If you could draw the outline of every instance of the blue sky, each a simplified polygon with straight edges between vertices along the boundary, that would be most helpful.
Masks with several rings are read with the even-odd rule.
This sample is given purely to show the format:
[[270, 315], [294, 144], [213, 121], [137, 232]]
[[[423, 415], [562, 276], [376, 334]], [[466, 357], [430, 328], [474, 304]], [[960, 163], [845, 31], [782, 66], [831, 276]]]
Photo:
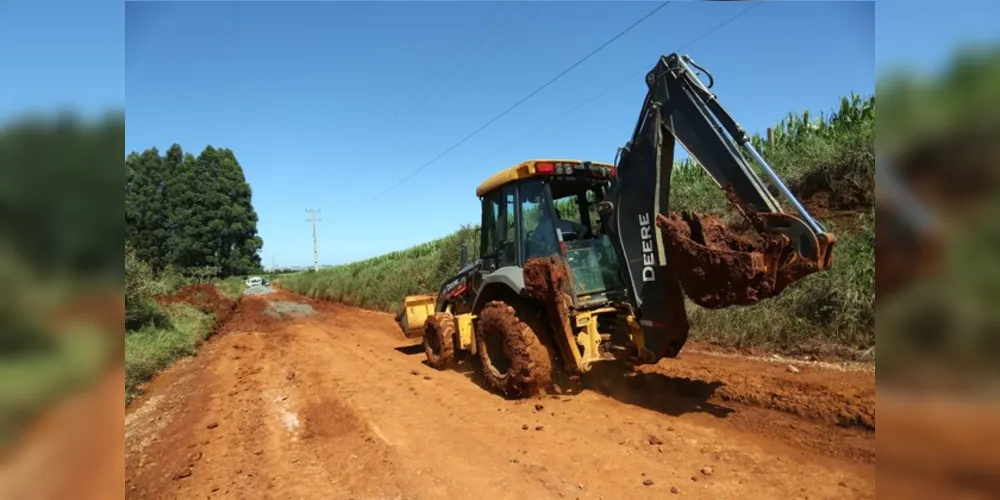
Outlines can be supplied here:
[[[0, 81], [0, 118], [29, 110], [49, 111], [62, 105], [90, 114], [127, 103], [126, 150], [164, 149], [175, 141], [196, 154], [207, 144], [234, 149], [254, 192], [265, 264], [294, 265], [311, 264], [311, 235], [305, 208], [322, 208], [319, 232], [322, 264], [357, 260], [439, 237], [479, 218], [474, 187], [490, 173], [530, 157], [549, 156], [610, 160], [632, 130], [645, 90], [641, 76], [661, 54], [676, 50], [750, 5], [743, 2], [674, 2], [514, 111], [374, 204], [367, 202], [655, 7], [650, 2], [358, 2], [128, 2], [123, 10], [121, 2], [40, 0], [0, 3], [0, 44], [22, 49], [0, 53], [0, 67], [11, 68]], [[683, 50], [715, 74], [718, 97], [748, 130], [762, 130], [792, 110], [828, 111], [842, 94], [873, 92], [876, 67], [903, 64], [931, 69], [940, 65], [959, 41], [996, 39], [997, 2], [990, 0], [954, 2], [881, 0], [876, 8], [869, 2], [766, 2]], [[535, 130], [633, 74], [634, 78], [545, 129]], [[875, 21], [879, 27], [876, 63]]]

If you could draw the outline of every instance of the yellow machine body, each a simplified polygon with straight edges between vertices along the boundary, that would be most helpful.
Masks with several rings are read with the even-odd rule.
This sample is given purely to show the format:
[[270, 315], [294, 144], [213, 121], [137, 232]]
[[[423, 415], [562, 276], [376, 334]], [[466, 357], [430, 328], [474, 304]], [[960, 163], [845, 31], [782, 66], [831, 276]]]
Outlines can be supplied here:
[[428, 317], [434, 313], [437, 298], [437, 294], [423, 294], [421, 295], [407, 296], [404, 300], [404, 310], [399, 314], [398, 321], [400, 326], [404, 334], [407, 338], [414, 338], [423, 336], [424, 330], [424, 325]]

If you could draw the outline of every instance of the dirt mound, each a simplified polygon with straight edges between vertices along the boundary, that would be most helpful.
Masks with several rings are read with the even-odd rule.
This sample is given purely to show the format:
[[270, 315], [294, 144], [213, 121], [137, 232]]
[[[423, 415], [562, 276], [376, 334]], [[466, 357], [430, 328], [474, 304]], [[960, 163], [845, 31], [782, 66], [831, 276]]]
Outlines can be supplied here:
[[186, 303], [205, 313], [214, 315], [217, 324], [221, 324], [228, 320], [232, 313], [236, 304], [222, 296], [213, 284], [197, 284], [184, 287], [172, 295], [156, 299], [162, 303]]
[[840, 159], [835, 165], [821, 165], [809, 171], [792, 184], [791, 189], [802, 202], [814, 217], [826, 218], [831, 212], [844, 211], [863, 211], [874, 205], [874, 178], [871, 174], [874, 170], [874, 156], [869, 153], [861, 153]]
[[264, 331], [270, 328], [274, 328], [284, 319], [279, 315], [273, 314], [269, 302], [261, 296], [247, 296], [241, 300], [232, 317], [224, 326], [223, 332], [235, 332]]

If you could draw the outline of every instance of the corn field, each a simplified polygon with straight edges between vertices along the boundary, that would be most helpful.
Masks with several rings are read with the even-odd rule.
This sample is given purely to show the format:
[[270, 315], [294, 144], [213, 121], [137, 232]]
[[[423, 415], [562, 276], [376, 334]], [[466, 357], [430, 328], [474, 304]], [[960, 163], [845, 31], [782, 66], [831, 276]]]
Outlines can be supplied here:
[[344, 265], [322, 270], [318, 273], [307, 272], [281, 277], [280, 281], [283, 286], [314, 298], [328, 300], [376, 310], [394, 312], [401, 308], [403, 297], [415, 294], [436, 292], [446, 279], [453, 276], [459, 269], [462, 244], [467, 246], [470, 259], [476, 255], [479, 247], [478, 226], [465, 226], [451, 235], [403, 250]]
[[[836, 166], [854, 162], [842, 157], [859, 151], [874, 153], [875, 97], [853, 94], [848, 97], [842, 97], [837, 110], [828, 114], [822, 112], [816, 118], [807, 110], [801, 113], [790, 113], [773, 127], [773, 144], [769, 143], [767, 137], [757, 134], [751, 135], [751, 143], [786, 182], [794, 193], [807, 176], [830, 171], [835, 177], [852, 176], [874, 179], [874, 161], [870, 161], [870, 168], [863, 168], [859, 171], [847, 171]], [[725, 215], [729, 209], [728, 204], [715, 182], [694, 160], [688, 158], [675, 163], [671, 179], [671, 205], [675, 209]], [[771, 183], [753, 159], [744, 152], [745, 158], [765, 184]], [[869, 189], [868, 182], [860, 182], [864, 189]], [[772, 195], [778, 195], [777, 189], [771, 189]]]

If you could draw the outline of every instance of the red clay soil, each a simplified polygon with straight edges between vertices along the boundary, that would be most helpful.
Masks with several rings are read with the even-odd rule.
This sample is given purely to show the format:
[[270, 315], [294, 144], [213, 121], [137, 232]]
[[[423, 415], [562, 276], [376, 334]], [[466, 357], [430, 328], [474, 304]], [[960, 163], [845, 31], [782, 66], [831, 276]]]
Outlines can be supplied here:
[[873, 179], [865, 185], [857, 185], [841, 182], [842, 186], [835, 187], [831, 185], [829, 169], [819, 168], [813, 170], [793, 186], [793, 190], [801, 201], [814, 217], [825, 218], [834, 212], [863, 211], [874, 205], [874, 186]]
[[56, 311], [52, 318], [57, 326], [78, 323], [95, 324], [117, 340], [114, 353], [109, 353], [108, 365], [93, 384], [65, 396], [46, 409], [22, 432], [18, 442], [4, 452], [0, 464], [0, 498], [35, 498], [39, 499], [72, 498], [81, 500], [125, 498], [122, 486], [124, 478], [124, 436], [121, 428], [125, 412], [122, 402], [124, 397], [124, 298], [119, 291], [105, 293], [95, 292]]
[[687, 296], [698, 305], [711, 309], [752, 304], [773, 294], [775, 281], [774, 274], [766, 271], [774, 269], [781, 256], [781, 248], [771, 243], [756, 244], [748, 238], [739, 235], [726, 226], [722, 220], [712, 216], [680, 215], [672, 211], [668, 217], [657, 215], [657, 225], [663, 230], [665, 249], [668, 260]]
[[953, 498], [1000, 498], [1000, 448], [995, 445], [1000, 439], [1000, 405], [992, 395], [975, 398], [948, 393], [932, 392], [909, 393], [881, 390], [879, 396], [883, 411], [884, 428], [877, 439], [882, 459], [878, 473], [880, 497], [888, 498], [922, 499]]
[[527, 261], [523, 271], [525, 288], [529, 295], [541, 301], [546, 302], [556, 298], [559, 292], [567, 292], [569, 270], [555, 257], [548, 258], [535, 258]]
[[235, 306], [235, 302], [229, 300], [222, 296], [213, 284], [196, 284], [184, 287], [171, 296], [157, 298], [162, 303], [186, 303], [201, 311], [214, 316], [216, 325], [224, 324], [229, 318]]
[[794, 374], [783, 364], [750, 363], [738, 358], [720, 359], [696, 357], [684, 363], [663, 362], [653, 367], [646, 366], [638, 368], [640, 373], [662, 373], [675, 379], [698, 380], [722, 383], [710, 398], [720, 403], [734, 402], [791, 414], [820, 423], [842, 427], [854, 427], [875, 431], [875, 373], [840, 372], [822, 369], [802, 368]]
[[[753, 361], [687, 354], [654, 367], [657, 373], [641, 374], [649, 384], [618, 391], [603, 388], [541, 399], [509, 401], [487, 390], [468, 362], [442, 372], [426, 366], [424, 354], [400, 334], [392, 315], [308, 301], [319, 314], [283, 319], [266, 314], [268, 300], [302, 300], [283, 292], [244, 298], [231, 322], [193, 357], [163, 372], [125, 417], [125, 494], [130, 498], [504, 498], [668, 498], [677, 493], [687, 498], [875, 498], [874, 432], [863, 427], [836, 426], [834, 411], [807, 400], [804, 392], [835, 405], [837, 390], [846, 397], [873, 387], [873, 377], [806, 368], [798, 375], [780, 373], [780, 367]], [[583, 378], [594, 382], [622, 380], [593, 373]]]
[[[570, 298], [569, 277], [570, 271], [563, 261], [557, 257], [553, 256], [548, 258], [536, 258], [528, 260], [525, 264], [523, 271], [525, 289], [529, 295], [544, 304], [546, 315], [549, 319], [549, 329], [555, 339], [557, 348], [562, 352], [569, 352], [577, 347], [569, 345], [569, 337], [572, 331], [572, 326], [569, 320], [569, 308]], [[569, 360], [565, 360], [565, 367], [570, 367], [574, 364]]]

